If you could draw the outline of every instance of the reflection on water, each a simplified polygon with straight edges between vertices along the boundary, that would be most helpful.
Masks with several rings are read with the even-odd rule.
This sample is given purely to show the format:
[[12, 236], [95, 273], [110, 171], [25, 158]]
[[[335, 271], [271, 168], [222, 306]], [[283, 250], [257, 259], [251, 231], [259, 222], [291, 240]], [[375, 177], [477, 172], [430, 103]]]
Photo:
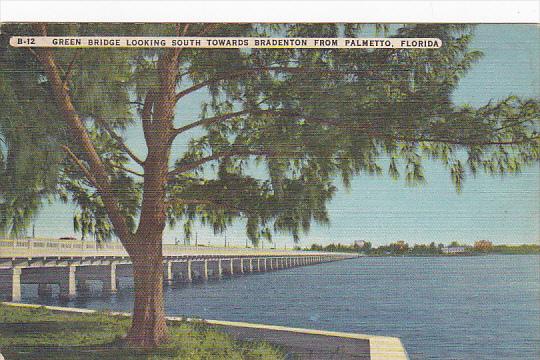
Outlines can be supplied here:
[[[207, 318], [376, 334], [401, 337], [412, 359], [540, 359], [540, 256], [485, 256], [481, 257], [429, 258], [363, 258], [237, 277], [200, 283], [169, 286], [165, 292], [167, 313], [171, 315], [185, 315]], [[113, 296], [101, 296], [99, 285], [92, 285], [89, 295], [63, 304], [70, 306], [127, 311], [131, 309], [133, 297], [131, 279], [122, 279], [119, 291]], [[29, 285], [23, 287], [23, 301], [59, 304], [55, 296], [39, 298]]]

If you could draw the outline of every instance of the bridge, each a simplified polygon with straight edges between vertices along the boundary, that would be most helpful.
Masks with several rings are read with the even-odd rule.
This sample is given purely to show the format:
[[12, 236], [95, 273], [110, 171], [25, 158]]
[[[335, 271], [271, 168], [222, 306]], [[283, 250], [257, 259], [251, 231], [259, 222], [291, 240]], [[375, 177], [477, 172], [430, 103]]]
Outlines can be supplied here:
[[[102, 293], [113, 293], [117, 291], [120, 277], [132, 277], [133, 272], [131, 260], [123, 247], [120, 243], [109, 243], [99, 244], [89, 241], [41, 239], [28, 239], [18, 240], [0, 239], [0, 298], [16, 302], [21, 301], [21, 289], [23, 284], [38, 284], [38, 294], [45, 296], [52, 294], [52, 285], [58, 286], [60, 298], [67, 300], [75, 298], [79, 293], [88, 293], [90, 282], [95, 281], [101, 283]], [[211, 278], [220, 278], [228, 276], [270, 271], [352, 258], [358, 256], [353, 254], [287, 250], [283, 249], [263, 249], [251, 248], [192, 246], [163, 244], [163, 261], [164, 281], [169, 284], [175, 282], [205, 281]]]

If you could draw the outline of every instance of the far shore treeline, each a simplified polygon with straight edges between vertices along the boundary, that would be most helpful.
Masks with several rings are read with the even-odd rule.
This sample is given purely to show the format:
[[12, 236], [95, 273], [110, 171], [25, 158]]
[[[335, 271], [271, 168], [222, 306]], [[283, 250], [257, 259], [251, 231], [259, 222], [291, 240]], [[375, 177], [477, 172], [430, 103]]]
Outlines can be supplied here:
[[533, 254], [540, 254], [540, 244], [502, 245], [494, 245], [488, 241], [483, 240], [476, 242], [474, 245], [460, 244], [457, 241], [447, 245], [442, 243], [438, 244], [434, 242], [428, 245], [424, 244], [418, 244], [410, 245], [403, 241], [400, 241], [386, 245], [382, 245], [374, 248], [370, 242], [363, 242], [362, 246], [357, 243], [350, 245], [335, 243], [324, 246], [312, 243], [311, 247], [303, 249], [310, 251], [345, 252], [355, 252], [366, 255], [373, 256], [459, 256], [473, 255], [494, 254], [520, 255]]

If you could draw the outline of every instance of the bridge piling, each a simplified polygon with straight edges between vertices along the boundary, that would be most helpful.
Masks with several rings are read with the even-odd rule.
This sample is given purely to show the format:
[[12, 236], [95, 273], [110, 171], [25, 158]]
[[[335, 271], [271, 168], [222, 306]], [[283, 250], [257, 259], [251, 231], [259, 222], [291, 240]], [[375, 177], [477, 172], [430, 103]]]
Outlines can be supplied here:
[[222, 258], [218, 258], [217, 263], [217, 278], [221, 279], [223, 276]]
[[183, 278], [184, 282], [192, 283], [192, 262], [189, 258], [186, 262], [184, 280]]
[[207, 281], [209, 277], [208, 275], [209, 273], [208, 264], [208, 260], [204, 258], [203, 263], [202, 277], [204, 281]]
[[16, 267], [9, 269], [0, 269], [0, 291], [6, 298], [6, 300], [10, 301], [17, 302], [21, 301], [21, 268]]
[[65, 269], [64, 274], [59, 274], [58, 282], [59, 280], [60, 294], [60, 299], [65, 301], [69, 300], [73, 300], [77, 295], [76, 288], [76, 266], [70, 265], [66, 267], [60, 269]]
[[167, 261], [164, 266], [164, 281], [166, 284], [170, 284], [172, 283], [174, 279], [173, 266], [173, 262], [171, 261]]

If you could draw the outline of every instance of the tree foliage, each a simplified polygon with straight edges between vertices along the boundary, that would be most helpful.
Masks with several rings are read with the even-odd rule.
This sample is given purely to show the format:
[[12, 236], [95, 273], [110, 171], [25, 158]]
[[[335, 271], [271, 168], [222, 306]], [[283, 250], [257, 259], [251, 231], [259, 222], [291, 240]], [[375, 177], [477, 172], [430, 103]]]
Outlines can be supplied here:
[[[183, 223], [186, 236], [190, 236], [192, 223], [199, 221], [220, 233], [237, 218], [246, 218], [246, 233], [255, 245], [275, 232], [290, 233], [296, 240], [314, 223], [329, 223], [326, 205], [335, 194], [337, 177], [348, 187], [352, 177], [360, 174], [402, 176], [409, 185], [425, 182], [422, 159], [436, 159], [446, 166], [458, 192], [467, 176], [482, 171], [492, 174], [515, 173], [539, 159], [539, 100], [512, 97], [477, 108], [453, 105], [451, 97], [460, 80], [482, 55], [469, 49], [473, 28], [460, 25], [432, 25], [372, 26], [321, 24], [217, 24], [163, 25], [55, 24], [47, 26], [49, 35], [132, 35], [306, 36], [315, 37], [364, 36], [377, 32], [400, 37], [437, 37], [443, 40], [442, 49], [182, 49], [178, 56], [174, 102], [205, 92], [199, 119], [185, 119], [181, 105], [176, 106], [169, 144], [173, 155], [166, 184], [166, 211], [169, 224]], [[94, 180], [83, 170], [92, 168], [77, 140], [66, 136], [65, 126], [49, 99], [50, 81], [32, 51], [7, 47], [7, 36], [35, 33], [28, 25], [3, 25], [2, 52], [0, 133], [2, 137], [1, 167], [2, 227], [17, 233], [50, 194], [80, 206], [73, 222], [76, 230], [101, 240], [110, 239], [115, 228]], [[144, 148], [129, 149], [125, 137], [126, 129], [146, 130], [145, 121], [152, 124], [156, 90], [163, 79], [158, 62], [166, 56], [165, 50], [55, 49], [53, 53], [74, 105], [109, 175], [111, 191], [130, 232], [137, 229], [144, 190]], [[151, 133], [144, 133], [147, 146], [152, 140]]]

